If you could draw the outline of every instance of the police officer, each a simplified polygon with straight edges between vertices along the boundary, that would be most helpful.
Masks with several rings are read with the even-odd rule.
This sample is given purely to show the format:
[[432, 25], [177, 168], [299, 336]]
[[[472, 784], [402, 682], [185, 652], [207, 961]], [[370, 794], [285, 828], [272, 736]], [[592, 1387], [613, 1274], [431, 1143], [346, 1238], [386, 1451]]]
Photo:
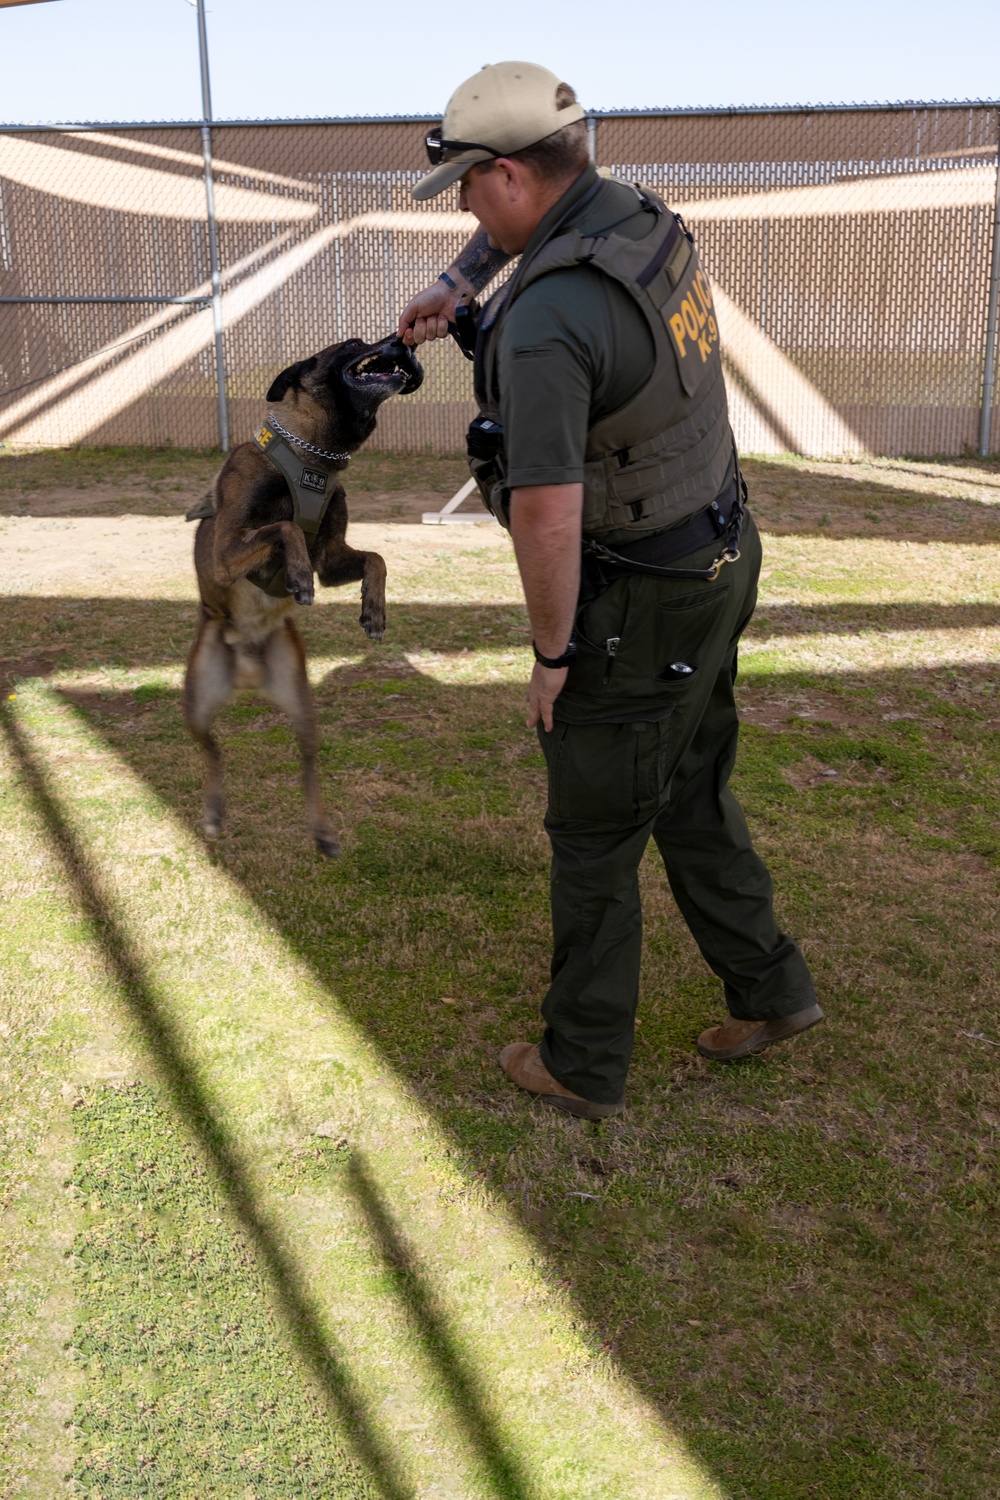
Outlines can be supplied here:
[[[775, 925], [769, 874], [753, 849], [743, 813], [728, 787], [739, 731], [733, 690], [738, 642], [754, 608], [761, 553], [757, 530], [747, 510], [729, 423], [712, 294], [691, 237], [653, 191], [599, 175], [588, 160], [585, 116], [571, 89], [538, 65], [510, 61], [485, 68], [458, 88], [426, 146], [434, 168], [412, 191], [421, 201], [460, 184], [460, 205], [481, 227], [436, 284], [415, 297], [401, 315], [399, 333], [410, 344], [447, 335], [450, 323], [475, 321], [475, 392], [481, 413], [470, 431], [470, 461], [484, 500], [512, 537], [532, 628], [535, 663], [527, 694], [529, 727], [537, 726], [548, 769], [553, 954], [541, 1044], [512, 1042], [499, 1057], [511, 1081], [556, 1108], [596, 1120], [621, 1111], [633, 1040], [641, 951], [638, 865], [651, 834], [660, 850], [674, 897], [707, 962], [724, 984], [729, 1016], [697, 1039], [702, 1055], [723, 1061], [757, 1053], [823, 1019], [808, 969], [796, 944]], [[473, 299], [515, 255], [521, 257], [510, 278], [478, 313]]]

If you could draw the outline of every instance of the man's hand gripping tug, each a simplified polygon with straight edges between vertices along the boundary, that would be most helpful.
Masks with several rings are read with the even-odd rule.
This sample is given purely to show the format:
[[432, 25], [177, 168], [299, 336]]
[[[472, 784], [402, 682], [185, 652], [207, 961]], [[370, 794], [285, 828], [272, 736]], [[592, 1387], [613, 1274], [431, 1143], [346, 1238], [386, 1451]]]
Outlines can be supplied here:
[[[581, 537], [583, 486], [578, 484], [516, 487], [511, 496], [511, 532], [530, 619], [533, 639], [541, 655], [560, 657], [570, 641], [574, 627], [580, 583]], [[547, 668], [536, 662], [528, 685], [526, 726], [533, 729], [540, 719], [546, 732], [553, 728], [553, 707], [565, 684], [568, 668]]]
[[[455, 321], [456, 308], [460, 305], [468, 305], [510, 260], [511, 256], [492, 242], [484, 229], [479, 227], [455, 260], [432, 285], [414, 296], [400, 315], [397, 334], [407, 346], [417, 346], [425, 342], [446, 337]], [[463, 185], [459, 205], [463, 211], [468, 210], [467, 188]]]
[[452, 266], [447, 274], [454, 285], [450, 286], [440, 279], [413, 297], [400, 315], [397, 332], [404, 344], [411, 347], [447, 337], [450, 325], [454, 324], [456, 306], [469, 302], [475, 294], [472, 286], [456, 267]]

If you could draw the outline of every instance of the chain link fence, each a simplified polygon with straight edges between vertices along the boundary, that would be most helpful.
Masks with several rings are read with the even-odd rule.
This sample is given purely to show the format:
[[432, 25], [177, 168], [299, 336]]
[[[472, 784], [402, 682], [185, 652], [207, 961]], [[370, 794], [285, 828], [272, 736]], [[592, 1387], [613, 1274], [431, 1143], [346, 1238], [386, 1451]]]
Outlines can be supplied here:
[[[221, 305], [213, 309], [201, 124], [0, 128], [0, 437], [17, 444], [218, 445], [220, 434], [219, 370], [213, 312], [222, 315], [223, 403], [233, 443], [249, 438], [275, 371], [341, 337], [384, 337], [410, 294], [431, 282], [464, 242], [472, 225], [451, 194], [425, 205], [413, 202], [409, 187], [426, 169], [422, 141], [431, 119], [215, 123], [210, 140], [222, 281]], [[949, 454], [1000, 446], [992, 368], [1000, 255], [1000, 105], [994, 104], [606, 114], [589, 117], [593, 157], [618, 175], [655, 186], [693, 229], [716, 290], [736, 437], [743, 452]], [[374, 443], [390, 451], [459, 449], [472, 408], [469, 368], [449, 341], [426, 349], [427, 379], [417, 395], [384, 408]]]

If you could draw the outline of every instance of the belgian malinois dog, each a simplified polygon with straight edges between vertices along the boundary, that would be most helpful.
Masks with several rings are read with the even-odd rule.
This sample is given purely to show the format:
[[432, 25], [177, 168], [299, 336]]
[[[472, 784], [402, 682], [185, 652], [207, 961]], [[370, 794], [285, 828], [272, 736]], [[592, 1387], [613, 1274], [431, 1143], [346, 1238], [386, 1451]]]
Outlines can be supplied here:
[[187, 516], [200, 521], [193, 551], [201, 600], [198, 632], [188, 659], [184, 690], [184, 715], [189, 730], [204, 752], [204, 834], [218, 836], [224, 812], [220, 750], [211, 728], [217, 713], [236, 688], [253, 687], [290, 716], [300, 749], [310, 832], [325, 856], [338, 854], [337, 833], [322, 807], [316, 769], [317, 733], [316, 712], [306, 672], [304, 644], [291, 615], [314, 600], [314, 572], [325, 587], [361, 581], [361, 625], [369, 639], [380, 640], [385, 627], [385, 562], [378, 553], [353, 550], [345, 540], [348, 517], [345, 492], [337, 477], [375, 428], [379, 405], [391, 395], [416, 390], [424, 374], [412, 351], [394, 336], [374, 345], [352, 340], [331, 346], [279, 373], [266, 395], [273, 410], [252, 441], [236, 447], [216, 477], [212, 491]]

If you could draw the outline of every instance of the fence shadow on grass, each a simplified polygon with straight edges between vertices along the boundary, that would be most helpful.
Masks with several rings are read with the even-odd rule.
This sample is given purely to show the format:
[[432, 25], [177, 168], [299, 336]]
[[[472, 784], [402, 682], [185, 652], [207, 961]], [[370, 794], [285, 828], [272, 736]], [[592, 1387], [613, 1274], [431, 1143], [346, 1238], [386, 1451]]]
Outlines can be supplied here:
[[[47, 784], [45, 772], [7, 705], [0, 707], [0, 726], [67, 878], [148, 1045], [149, 1053], [176, 1107], [201, 1146], [272, 1287], [278, 1307], [299, 1354], [337, 1410], [362, 1462], [387, 1500], [409, 1500], [413, 1489], [368, 1417], [360, 1393], [345, 1364], [322, 1331], [317, 1309], [291, 1258], [282, 1250], [272, 1229], [258, 1207], [244, 1165], [216, 1119], [200, 1079], [197, 1064], [190, 1058], [165, 1006], [157, 996], [131, 940], [100, 891], [100, 881]], [[398, 1299], [417, 1326], [424, 1347], [450, 1395], [453, 1410], [491, 1480], [494, 1493], [505, 1500], [527, 1500], [527, 1483], [487, 1408], [480, 1382], [465, 1360], [428, 1279], [389, 1210], [371, 1173], [357, 1156], [349, 1158], [348, 1178], [377, 1252], [391, 1279]]]
[[[114, 598], [82, 600], [55, 596], [0, 597], [0, 690], [8, 692], [19, 678], [46, 677], [54, 672], [114, 668], [134, 670], [181, 666], [194, 634], [197, 612], [192, 602]], [[402, 653], [524, 649], [526, 642], [527, 619], [520, 605], [452, 604], [391, 604], [385, 644], [374, 652], [357, 625], [357, 602], [342, 594], [328, 597], [317, 607], [299, 612], [296, 619], [305, 637], [308, 655], [361, 656], [366, 674], [386, 669]], [[1000, 605], [991, 603], [763, 604], [758, 607], [747, 640], [816, 633], [848, 635], [863, 631], [920, 629], [924, 631], [993, 627], [1000, 624]], [[321, 688], [321, 693], [347, 682], [347, 675], [336, 670]]]
[[[483, 802], [505, 757], [535, 752], [520, 723], [520, 688], [515, 685], [444, 685], [370, 651], [355, 669], [334, 669], [319, 689], [325, 780], [336, 782], [349, 828], [340, 864], [321, 864], [307, 842], [289, 732], [267, 740], [226, 732], [232, 823], [215, 854], [424, 1101], [451, 1134], [465, 1161], [504, 1192], [508, 1151], [530, 1151], [541, 1124], [538, 1111], [503, 1084], [493, 1062], [499, 1043], [537, 1034], [537, 1007], [547, 959], [544, 846], [514, 849], [509, 816], [533, 827], [541, 812], [541, 777], [522, 785], [522, 802], [491, 826]], [[692, 1203], [681, 1225], [664, 1213], [659, 1250], [624, 1251], [631, 1209], [593, 1210], [616, 1151], [612, 1133], [581, 1132], [577, 1149], [598, 1190], [567, 1194], [581, 1223], [569, 1224], [543, 1173], [563, 1171], [573, 1146], [561, 1143], [520, 1206], [526, 1226], [573, 1286], [576, 1303], [605, 1346], [706, 1463], [752, 1500], [807, 1493], [807, 1463], [776, 1441], [760, 1473], [760, 1432], [730, 1422], [729, 1403], [767, 1406], [760, 1370], [743, 1380], [722, 1332], [716, 1353], [688, 1356], [693, 1383], [714, 1367], [726, 1391], [685, 1398], [653, 1373], [659, 1350], [679, 1338], [671, 1311], [676, 1265], [693, 1256], [707, 1282], [756, 1273], [752, 1227], [790, 1213], [780, 1196], [753, 1211]], [[649, 1030], [635, 1063], [633, 1091], [650, 1105], [624, 1126], [639, 1154], [677, 1130], [670, 1080], [697, 1029], [717, 1018], [718, 994], [680, 949], [671, 951], [667, 973], [677, 979], [675, 1020], [655, 1017], [662, 1041]], [[195, 755], [163, 754], [163, 741], [184, 742], [174, 693], [146, 707], [156, 732], [136, 733], [134, 703], [67, 693], [112, 745], [183, 819], [198, 821]], [[893, 911], [903, 897], [882, 886], [879, 907], [864, 918], [894, 956], [903, 989], [895, 1002], [878, 995], [888, 1023], [904, 1025], [904, 991], [922, 989], [921, 1025], [947, 1024], [952, 986], [975, 987], [976, 956], [950, 931], [948, 970], [910, 937]], [[480, 1453], [501, 1485], [505, 1461], [436, 1319], [425, 1287], [379, 1202], [358, 1177], [358, 1193], [392, 1276], [408, 1301], [459, 1409], [480, 1435]], [[879, 1227], [852, 1211], [848, 1186], [822, 1232], [837, 1272], [829, 1306], [844, 1325], [865, 1324], [879, 1298], [894, 1305], [900, 1291], [880, 1263]], [[796, 1420], [813, 1432], [817, 1413], [851, 1409], [825, 1337], [811, 1329], [810, 1295], [773, 1305], [757, 1286], [757, 1327], [769, 1329], [773, 1361], [797, 1361], [808, 1400]], [[406, 605], [395, 612], [396, 644], [448, 639], [452, 648], [489, 618], [497, 639], [520, 629], [516, 609]], [[872, 1079], [880, 1063], [867, 1054], [866, 986], [833, 970], [845, 1089], [857, 1073]], [[735, 1099], [736, 1128], [774, 1107], [775, 1092], [802, 1088], [791, 1049], [755, 1066], [761, 1098], [741, 1115], [741, 1073], [702, 1079], [706, 1098]], [[879, 1463], [880, 1417], [859, 1452], [843, 1441], [837, 1480], [860, 1496], [895, 1493], [896, 1469], [866, 1491], [860, 1475]], [[936, 691], [936, 674], [915, 669], [815, 679], [886, 691]], [[922, 621], [995, 624], [994, 606], [923, 606]], [[481, 989], [479, 1001], [427, 1023], [427, 1008], [455, 973], [457, 990]], [[848, 623], [849, 606], [825, 607], [774, 622], [799, 634], [803, 615]], [[990, 692], [992, 672], [983, 665], [955, 668], [973, 696]], [[854, 1424], [864, 1426], [864, 1391], [881, 1401], [878, 1368], [863, 1367]], [[701, 1127], [705, 1158], [730, 1151], [725, 1132]], [[795, 826], [782, 822], [778, 858], [796, 864]], [[832, 1033], [806, 1046], [830, 1067]], [[399, 948], [422, 943], [427, 976]], [[846, 1102], [837, 1130], [852, 1135], [855, 1106]], [[952, 1243], [954, 1278], [974, 1267]], [[793, 744], [793, 737], [758, 734], [757, 745]], [[724, 1195], [740, 1184], [724, 1176], [708, 1193]], [[379, 687], [379, 674], [393, 677], [391, 701]], [[338, 641], [353, 623], [329, 619]], [[820, 823], [804, 823], [804, 837], [820, 837]], [[911, 1122], [917, 1139], [923, 1127], [918, 1109]], [[655, 1150], [643, 1170], [655, 1175]], [[471, 923], [469, 906], [485, 914]]]
[[[780, 459], [748, 458], [746, 470], [750, 493], [750, 505], [761, 531], [770, 535], [818, 536], [827, 539], [879, 539], [903, 542], [995, 543], [1000, 540], [1000, 463], [941, 462], [929, 474], [916, 463], [912, 469], [857, 465], [849, 473], [813, 472]], [[975, 487], [982, 498], [955, 492], [955, 485]]]
[[497, 1493], [515, 1500], [526, 1500], [530, 1490], [517, 1462], [512, 1458], [488, 1410], [480, 1381], [463, 1356], [428, 1278], [394, 1218], [373, 1177], [360, 1156], [352, 1153], [347, 1166], [350, 1187], [360, 1207], [372, 1239], [391, 1279], [398, 1302], [405, 1307], [421, 1332], [421, 1341], [433, 1360], [450, 1396], [452, 1408], [492, 1479]]
[[[523, 1220], [553, 1264], [571, 1281], [578, 1306], [605, 1346], [733, 1493], [763, 1500], [806, 1493], [814, 1470], [768, 1407], [759, 1361], [744, 1374], [725, 1328], [665, 1383], [657, 1352], [682, 1338], [702, 1340], [700, 1315], [677, 1325], [673, 1289], [686, 1256], [707, 1285], [752, 1286], [756, 1309], [747, 1350], [759, 1336], [778, 1367], [786, 1357], [798, 1372], [789, 1410], [838, 1469], [837, 1482], [866, 1500], [898, 1492], [900, 1470], [880, 1471], [880, 1436], [906, 1448], [885, 1414], [869, 1415], [862, 1387], [852, 1396], [812, 1321], [811, 1291], [775, 1302], [764, 1293], [745, 1209], [690, 1200], [679, 1219], [648, 1206], [659, 1148], [671, 1143], [689, 1077], [745, 1131], [802, 1082], [794, 1051], [724, 1075], [687, 1072], [691, 1034], [716, 1017], [717, 991], [680, 947], [667, 952], [673, 1020], [645, 1011], [658, 1028], [641, 1033], [632, 1092], [650, 1103], [621, 1126], [651, 1177], [636, 1180], [637, 1207], [594, 1208], [623, 1151], [615, 1130], [572, 1136], [506, 1087], [494, 1068], [497, 1045], [535, 1031], [546, 958], [544, 846], [515, 846], [543, 805], [540, 778], [523, 788], [521, 807], [486, 817], [483, 797], [504, 757], [535, 753], [519, 722], [521, 690], [513, 685], [443, 685], [370, 649], [357, 667], [331, 671], [319, 690], [324, 779], [339, 786], [349, 828], [340, 865], [321, 865], [305, 836], [290, 733], [265, 742], [236, 730], [225, 735], [233, 807], [230, 830], [215, 855], [452, 1134], [466, 1162], [507, 1196], [507, 1156], [548, 1140], [536, 1191], [520, 1203]], [[821, 1315], [848, 1329], [884, 1315], [884, 1304], [907, 1306], [921, 1273], [923, 1218], [910, 1224], [911, 1284], [901, 1291], [881, 1257], [885, 1222], [853, 1209], [851, 1186], [839, 1187], [828, 1225], [819, 1206], [795, 1210], [835, 1267]], [[175, 692], [137, 705], [130, 694], [66, 694], [122, 758], [192, 827], [198, 819], [197, 758], [186, 748]], [[963, 952], [962, 927], [949, 927], [947, 975], [894, 915], [912, 871], [890, 862], [871, 923], [873, 953], [884, 940], [902, 979], [899, 994], [877, 996], [887, 1024], [913, 1028], [948, 1021], [948, 995], [974, 986], [975, 954]], [[359, 1175], [356, 1184], [373, 1235], [470, 1430], [479, 1430], [481, 1457], [500, 1488], [507, 1461], [437, 1317], [433, 1302], [384, 1208]], [[841, 1052], [832, 1051], [834, 1028], [804, 1049], [845, 1073], [843, 1087], [899, 1088], [894, 1057], [868, 1054], [869, 981], [838, 971], [827, 965]], [[492, 644], [524, 644], [519, 610], [496, 606], [400, 606], [394, 613], [392, 650], [458, 649], [488, 626]], [[359, 641], [351, 607], [316, 611], [309, 621], [312, 651], [344, 654]], [[763, 612], [777, 634], [852, 628], [849, 605]], [[935, 674], [914, 669], [815, 679], [875, 691], [933, 691]], [[92, 915], [103, 911], [81, 856], [51, 803], [40, 802]], [[933, 606], [920, 609], [922, 627], [998, 623], [994, 606]], [[576, 1153], [593, 1176], [564, 1208], [546, 1190], [545, 1172], [564, 1172]], [[799, 861], [797, 824], [779, 810], [769, 827], [778, 863]], [[449, 1009], [428, 1023], [428, 1008], [444, 986], [478, 993], [461, 1014]], [[933, 1342], [924, 1342], [920, 1371], [944, 1412], [956, 1406], [937, 1376]], [[948, 1228], [951, 1283], [976, 1278], [976, 1262]], [[149, 1011], [125, 936], [113, 935], [119, 973]], [[659, 1225], [637, 1258], [621, 1248], [635, 1214]], [[159, 622], [165, 639], [180, 606], [141, 604], [141, 620]], [[725, 1158], [727, 1132], [703, 1126], [702, 1156]], [[988, 667], [956, 668], [973, 696], [990, 690]], [[820, 924], [841, 874], [832, 855], [819, 901]], [[857, 1106], [846, 1097], [837, 1139], [853, 1140]], [[900, 624], [893, 607], [864, 607], [865, 624]], [[777, 1189], [772, 1207], [781, 1234], [797, 1232]], [[300, 1288], [289, 1300], [289, 1319], [309, 1317], [308, 1291]], [[741, 1186], [724, 1174], [705, 1190], [723, 1199]], [[984, 1369], [975, 1329], [969, 1326], [965, 1358]], [[727, 1389], [698, 1396], [699, 1384], [713, 1368]], [[918, 1102], [908, 1116], [916, 1140], [924, 1126]], [[920, 1017], [908, 1013], [913, 986], [921, 991]], [[832, 1411], [844, 1412], [849, 1428], [830, 1430]], [[415, 959], [400, 960], [399, 947], [422, 943]], [[754, 1417], [730, 1422], [727, 1401]], [[807, 837], [822, 838], [822, 820], [804, 824]], [[393, 698], [379, 690], [379, 679], [390, 676]], [[107, 623], [99, 610], [91, 618], [100, 635]], [[148, 1032], [160, 1047], [155, 1009]], [[759, 1436], [771, 1433], [765, 1464]], [[260, 704], [265, 723], [283, 723]], [[779, 742], [758, 732], [757, 746]]]
[[177, 1110], [199, 1142], [241, 1226], [250, 1241], [269, 1280], [276, 1302], [299, 1354], [333, 1404], [362, 1461], [387, 1500], [410, 1500], [410, 1489], [394, 1458], [369, 1421], [360, 1395], [346, 1367], [323, 1334], [312, 1297], [257, 1206], [242, 1161], [216, 1121], [197, 1073], [169, 1016], [153, 990], [128, 935], [105, 900], [87, 854], [66, 821], [25, 736], [5, 704], [0, 716], [4, 735], [73, 892], [139, 1026]]

